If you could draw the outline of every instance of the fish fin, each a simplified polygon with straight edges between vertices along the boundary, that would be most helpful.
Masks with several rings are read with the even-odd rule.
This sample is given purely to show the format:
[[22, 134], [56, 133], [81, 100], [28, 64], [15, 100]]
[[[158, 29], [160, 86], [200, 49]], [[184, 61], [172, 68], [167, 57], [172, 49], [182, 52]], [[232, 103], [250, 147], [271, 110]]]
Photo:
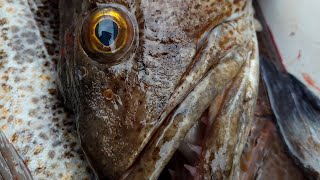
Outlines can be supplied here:
[[266, 86], [271, 106], [275, 116], [278, 127], [279, 127], [280, 133], [290, 153], [294, 158], [298, 164], [303, 166], [305, 171], [313, 175], [320, 177], [320, 99], [312, 93], [304, 84], [284, 70], [282, 70], [269, 60], [264, 57], [261, 57], [261, 67], [262, 77]]
[[0, 179], [9, 180], [15, 179], [28, 180], [32, 180], [32, 177], [28, 169], [19, 155], [13, 146], [8, 140], [3, 132], [0, 129]]

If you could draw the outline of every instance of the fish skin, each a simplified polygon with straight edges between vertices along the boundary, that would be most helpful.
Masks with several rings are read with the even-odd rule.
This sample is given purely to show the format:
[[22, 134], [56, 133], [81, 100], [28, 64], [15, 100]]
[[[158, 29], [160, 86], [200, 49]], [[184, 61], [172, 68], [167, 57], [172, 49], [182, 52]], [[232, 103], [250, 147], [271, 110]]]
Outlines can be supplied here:
[[[302, 180], [307, 179], [304, 175], [302, 170], [296, 165], [287, 152], [285, 145], [280, 137], [279, 132], [275, 124], [275, 118], [272, 111], [271, 106], [269, 102], [267, 91], [264, 84], [263, 85], [263, 80], [260, 79], [258, 100], [255, 109], [255, 114], [252, 128], [251, 128], [246, 145], [242, 154], [241, 157], [239, 172], [240, 174], [239, 179], [243, 180], [256, 179], [274, 179], [289, 180], [293, 179]], [[262, 33], [258, 33], [258, 36], [264, 34]]]
[[[262, 77], [260, 75], [259, 91], [253, 124], [244, 150], [241, 156], [240, 167], [238, 170], [241, 178], [238, 178], [243, 180], [248, 179], [291, 179], [307, 179], [304, 174], [302, 169], [297, 166], [288, 153], [285, 145], [281, 138], [278, 130], [275, 124], [275, 118], [269, 100], [267, 91]], [[275, 49], [271, 41], [268, 41], [268, 29], [262, 16], [261, 11], [257, 3], [253, 3], [256, 11], [256, 16], [260, 22], [259, 31], [257, 33], [259, 44], [259, 50], [260, 56], [267, 57], [274, 60], [279, 63], [276, 58]]]
[[[254, 108], [255, 107], [258, 90], [258, 77], [259, 72], [258, 63], [259, 65], [257, 42], [254, 40], [246, 46], [246, 49], [250, 49], [251, 55], [247, 57], [244, 64], [230, 85], [224, 92], [223, 99], [221, 104], [214, 104], [209, 108], [219, 109], [216, 115], [209, 114], [209, 118], [212, 118], [213, 123], [209, 128], [205, 136], [204, 143], [202, 146], [203, 150], [200, 158], [200, 162], [196, 165], [200, 173], [200, 179], [229, 179], [231, 178], [238, 179], [237, 168], [238, 170], [240, 157], [250, 130], [252, 124]], [[247, 51], [239, 51], [242, 52], [249, 52]]]
[[[31, 1], [23, 0], [0, 0], [0, 101], [0, 129], [23, 160], [34, 179], [90, 179], [92, 176], [87, 163], [84, 158], [75, 131], [75, 125], [73, 119], [72, 114], [66, 112], [57, 96], [56, 73], [56, 65], [58, 54], [58, 44], [53, 32], [57, 30], [58, 26], [50, 26], [49, 23], [55, 23], [54, 14], [58, 11], [56, 2], [44, 0]], [[1, 153], [4, 148], [1, 146]]]
[[[60, 1], [61, 17], [61, 34], [60, 39], [63, 46], [63, 53], [58, 65], [62, 93], [68, 105], [72, 107], [77, 115], [78, 129], [83, 148], [92, 166], [101, 178], [116, 179], [120, 177], [130, 179], [156, 179], [179, 145], [183, 138], [210, 104], [214, 97], [221, 93], [241, 69], [244, 79], [239, 97], [248, 100], [248, 110], [245, 110], [245, 122], [240, 125], [240, 140], [232, 146], [236, 149], [235, 164], [239, 160], [251, 122], [252, 110], [256, 97], [258, 77], [258, 55], [256, 38], [252, 21], [251, 0], [235, 1], [151, 1], [144, 0], [136, 1], [101, 1], [84, 1]], [[86, 55], [80, 42], [80, 29], [85, 14], [89, 13], [92, 7], [106, 5], [103, 3], [117, 3], [123, 5], [137, 21], [139, 29], [138, 49], [120, 64], [111, 66], [99, 64]], [[102, 91], [109, 88], [113, 90], [116, 97], [113, 102], [109, 102], [102, 96]], [[237, 84], [231, 90], [237, 93]], [[238, 97], [226, 100], [232, 101]]]
[[13, 146], [9, 142], [1, 130], [0, 131], [0, 178], [3, 179], [16, 179], [31, 180], [33, 179], [28, 169], [21, 158], [17, 153]]
[[251, 131], [247, 144], [248, 143], [242, 155], [241, 164], [241, 174], [240, 179], [244, 180], [249, 179], [274, 179], [289, 180], [293, 179], [300, 180], [307, 180], [302, 171], [294, 162], [288, 154], [284, 145], [278, 133], [277, 129], [275, 125], [272, 121], [273, 119], [269, 117], [256, 117], [254, 121], [254, 126]]
[[[267, 169], [263, 168], [268, 165], [265, 165], [260, 168], [263, 170], [261, 170], [257, 173], [261, 175], [257, 175], [258, 178], [268, 177], [265, 175], [275, 174], [273, 173], [269, 173], [272, 172], [276, 169], [272, 168], [271, 169], [271, 170], [267, 168]], [[265, 120], [267, 119], [262, 120], [260, 119], [255, 123], [262, 122], [260, 125], [266, 124], [265, 123], [272, 127], [272, 135], [274, 132], [274, 127], [271, 125], [268, 124], [270, 124], [270, 120]], [[318, 106], [316, 105], [320, 102], [314, 99], [313, 99], [312, 95], [308, 93], [305, 94], [310, 97], [306, 98], [309, 100], [318, 107], [320, 106], [318, 104]], [[297, 176], [293, 173], [288, 175], [294, 175], [292, 176], [294, 177], [301, 177], [300, 174]], [[2, 58], [4, 57], [5, 53], [1, 52], [1, 58]], [[275, 158], [283, 157], [280, 155]], [[53, 38], [51, 37], [47, 39], [49, 40]], [[257, 127], [253, 127], [254, 130]], [[263, 172], [261, 172], [261, 171], [265, 171]], [[51, 56], [53, 55], [52, 53]], [[10, 151], [13, 152], [15, 151]], [[39, 176], [34, 176], [37, 177]], [[35, 5], [34, 7], [36, 7]], [[5, 76], [4, 78], [6, 78]], [[258, 124], [254, 124], [256, 125]], [[270, 128], [266, 128], [268, 129]], [[273, 134], [272, 136], [274, 136]], [[277, 139], [276, 137], [275, 139]], [[276, 142], [278, 142], [277, 140]], [[284, 170], [286, 170], [285, 168]], [[74, 175], [73, 177], [75, 177]]]

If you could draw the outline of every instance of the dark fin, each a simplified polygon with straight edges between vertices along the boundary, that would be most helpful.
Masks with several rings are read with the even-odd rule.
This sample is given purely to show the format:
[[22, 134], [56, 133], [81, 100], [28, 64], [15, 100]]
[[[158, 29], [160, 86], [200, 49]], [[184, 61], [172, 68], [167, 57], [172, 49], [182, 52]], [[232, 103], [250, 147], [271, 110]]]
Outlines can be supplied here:
[[0, 179], [7, 180], [11, 180], [15, 179], [22, 180], [32, 180], [32, 177], [28, 169], [21, 158], [20, 157], [13, 146], [9, 142], [2, 131], [0, 129]]
[[262, 76], [266, 86], [272, 109], [276, 117], [277, 124], [281, 135], [290, 153], [298, 163], [298, 164], [303, 166], [305, 170], [313, 176], [320, 177], [320, 100], [303, 84], [293, 76], [276, 66], [269, 60], [262, 56], [261, 61], [261, 68]]

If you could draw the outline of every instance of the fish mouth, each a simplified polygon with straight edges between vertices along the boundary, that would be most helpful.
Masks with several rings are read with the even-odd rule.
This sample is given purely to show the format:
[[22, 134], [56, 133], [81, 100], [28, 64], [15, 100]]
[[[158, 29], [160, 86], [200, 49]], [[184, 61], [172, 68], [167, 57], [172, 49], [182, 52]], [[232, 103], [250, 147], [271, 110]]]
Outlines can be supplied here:
[[[237, 23], [241, 23], [240, 27], [245, 25], [246, 20], [240, 21], [235, 21], [231, 21], [223, 22], [210, 30], [202, 44], [188, 68], [186, 72], [181, 78], [173, 93], [158, 117], [157, 121], [146, 140], [145, 145], [136, 158], [130, 167], [122, 177], [122, 179], [139, 179], [139, 177], [149, 177], [155, 180], [161, 173], [164, 177], [169, 173], [170, 159], [179, 159], [183, 162], [189, 160], [177, 150], [187, 134], [197, 123], [201, 117], [206, 117], [208, 114], [208, 108], [212, 102], [228, 88], [230, 84], [234, 84], [230, 92], [235, 92], [242, 91], [238, 94], [243, 98], [248, 79], [253, 77], [246, 77], [253, 72], [249, 70], [251, 66], [257, 67], [248, 61], [256, 55], [256, 42], [252, 40], [252, 33], [251, 29], [245, 32], [238, 31]], [[228, 97], [222, 101], [230, 101], [233, 99]], [[202, 124], [202, 129], [210, 129]], [[223, 102], [224, 106], [228, 106], [227, 102]], [[197, 134], [200, 137], [207, 138], [202, 135]], [[228, 93], [230, 97], [235, 95]], [[237, 89], [240, 85], [242, 89]], [[242, 74], [239, 76], [240, 69]], [[192, 149], [200, 149], [198, 147]], [[239, 114], [234, 115], [239, 116]], [[257, 70], [253, 68], [257, 72]]]
[[[168, 101], [162, 111], [161, 111], [154, 129], [157, 129], [170, 119], [171, 115], [175, 112], [177, 108], [180, 104], [184, 103], [185, 100], [194, 90], [208, 75], [211, 72], [220, 64], [225, 62], [221, 61], [229, 57], [226, 57], [232, 53], [244, 47], [240, 47], [241, 42], [235, 37], [240, 34], [236, 33], [232, 35], [228, 34], [230, 30], [230, 27], [233, 28], [232, 22], [239, 19], [243, 17], [243, 14], [239, 14], [239, 15], [212, 25], [208, 27], [208, 29], [202, 33], [197, 43], [196, 53], [186, 71], [181, 77], [173, 93], [170, 97]], [[211, 53], [212, 49], [215, 49], [214, 56], [207, 57], [209, 53]], [[237, 69], [240, 69], [240, 66], [245, 62], [238, 60], [239, 65]], [[212, 47], [216, 45], [216, 44], [216, 43], [222, 46], [216, 49]], [[217, 41], [218, 38], [221, 41]], [[150, 135], [151, 138], [154, 135]]]
[[[181, 77], [173, 93], [170, 97], [165, 106], [160, 113], [153, 128], [147, 136], [148, 137], [153, 137], [155, 133], [153, 130], [155, 130], [162, 126], [169, 120], [171, 115], [175, 112], [178, 106], [183, 103], [187, 96], [194, 91], [195, 87], [198, 86], [209, 73], [211, 71], [220, 63], [222, 59], [226, 57], [230, 52], [234, 51], [239, 47], [233, 42], [229, 42], [229, 44], [223, 49], [216, 50], [215, 58], [204, 58], [210, 52], [208, 51], [212, 50], [209, 46], [209, 42], [216, 41], [212, 39], [217, 39], [217, 32], [222, 31], [223, 28], [221, 26], [227, 22], [222, 22], [212, 27], [204, 33], [198, 41], [197, 47], [197, 51], [186, 71]], [[147, 144], [148, 139], [147, 138], [143, 144]]]
[[[164, 167], [173, 159], [173, 164], [177, 158], [180, 162], [189, 161], [177, 151], [181, 142], [190, 130], [205, 113], [212, 101], [224, 90], [237, 74], [244, 61], [232, 53], [238, 51], [238, 46], [233, 47], [228, 49], [214, 58], [214, 61], [210, 61], [204, 66], [200, 64], [205, 61], [202, 57], [206, 56], [201, 55], [199, 60], [196, 61], [188, 74], [182, 77], [183, 81], [175, 90], [161, 114], [160, 113], [158, 124], [155, 125], [155, 129], [143, 149], [139, 154], [137, 158], [122, 178], [131, 178], [133, 179], [139, 177], [139, 170], [146, 168], [148, 164], [152, 164], [155, 166], [150, 168], [153, 173], [148, 175], [151, 179], [158, 177], [161, 172], [161, 176], [167, 176], [170, 172], [169, 168]], [[179, 167], [184, 167], [184, 165], [179, 162]], [[190, 177], [189, 173], [182, 173], [185, 175]], [[130, 176], [131, 173], [134, 177]]]
[[[243, 55], [237, 55], [238, 52], [245, 52], [243, 45], [248, 41], [243, 42], [237, 38], [241, 33], [234, 30], [234, 26], [232, 22], [229, 23], [222, 23], [209, 30], [201, 44], [186, 71], [181, 78], [162, 111], [154, 118], [156, 122], [141, 140], [137, 146], [133, 146], [134, 151], [124, 149], [123, 151], [133, 153], [125, 157], [122, 151], [115, 151], [121, 158], [121, 163], [117, 166], [109, 167], [110, 173], [105, 176], [121, 176], [128, 179], [139, 179], [142, 177], [149, 177], [154, 180], [158, 177], [179, 147], [179, 145], [185, 136], [208, 108], [213, 99], [228, 85], [237, 74], [240, 68], [244, 62]], [[92, 139], [95, 139], [95, 134], [91, 133], [86, 137], [81, 137], [85, 143], [87, 147], [83, 147], [91, 156], [87, 159], [93, 159], [93, 161], [98, 161], [96, 152], [101, 152], [101, 157], [105, 153], [98, 149], [92, 149], [89, 144]], [[83, 134], [101, 128], [94, 125], [90, 131], [85, 123], [90, 123], [86, 120], [77, 120], [81, 123]], [[140, 174], [139, 169], [143, 169], [147, 166], [149, 174]], [[106, 163], [112, 164], [115, 159], [111, 156]], [[113, 150], [121, 149], [112, 145], [106, 148]], [[127, 139], [134, 141], [134, 137], [128, 137]], [[121, 135], [129, 132], [120, 131]], [[104, 119], [95, 118], [99, 122]], [[118, 137], [118, 132], [113, 134]], [[234, 33], [230, 34], [233, 29]], [[86, 115], [87, 118], [91, 116]], [[109, 132], [107, 128], [106, 132]]]

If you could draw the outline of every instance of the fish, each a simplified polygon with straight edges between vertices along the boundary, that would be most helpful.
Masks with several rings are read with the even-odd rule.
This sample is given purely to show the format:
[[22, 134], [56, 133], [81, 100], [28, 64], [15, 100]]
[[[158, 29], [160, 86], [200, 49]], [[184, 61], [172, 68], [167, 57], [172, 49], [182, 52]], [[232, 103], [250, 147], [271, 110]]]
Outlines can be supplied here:
[[[266, 86], [267, 86], [272, 109], [275, 114], [281, 136], [285, 143], [292, 158], [304, 169], [306, 173], [313, 177], [320, 178], [320, 158], [320, 143], [319, 139], [320, 135], [319, 133], [320, 125], [320, 99], [311, 92], [306, 86], [293, 76], [286, 72], [282, 72], [271, 62], [264, 59], [261, 61], [263, 65], [262, 69], [263, 73], [263, 77], [266, 82]], [[270, 83], [272, 77], [273, 84]], [[274, 102], [276, 98], [278, 102]]]
[[[178, 152], [189, 164], [180, 164], [189, 170], [188, 177], [196, 179], [220, 179], [231, 178], [238, 179], [241, 155], [251, 128], [258, 89], [259, 73], [259, 64], [258, 45], [255, 31], [252, 4], [252, 0], [225, 1], [175, 0], [70, 0], [60, 2], [60, 35], [61, 57], [58, 63], [59, 88], [66, 106], [74, 112], [81, 145], [89, 163], [97, 176], [101, 179], [155, 179], [165, 176], [166, 167]], [[193, 157], [187, 157], [183, 154], [189, 153], [193, 149]]]
[[28, 168], [25, 165], [23, 161], [16, 151], [14, 147], [10, 144], [8, 140], [2, 131], [0, 131], [0, 144], [1, 148], [0, 155], [0, 178], [3, 179], [19, 179], [32, 180], [32, 177], [30, 173]]
[[311, 179], [318, 179], [320, 174], [319, 163], [320, 165], [320, 153], [319, 148], [320, 143], [319, 139], [320, 119], [320, 99], [300, 81], [294, 76], [287, 72], [281, 62], [281, 58], [273, 41], [270, 32], [261, 12], [259, 6], [255, 3], [255, 8], [257, 11], [256, 15], [260, 20], [264, 31], [259, 34], [258, 35], [260, 50], [260, 62], [261, 75], [266, 88], [271, 108], [278, 128], [279, 134], [285, 145], [288, 153], [294, 161], [297, 166], [302, 170], [305, 176]]
[[[247, 179], [274, 179], [291, 180], [289, 179], [303, 180], [308, 179], [301, 168], [293, 160], [288, 153], [285, 145], [281, 138], [275, 122], [276, 120], [270, 104], [266, 88], [262, 78], [260, 75], [259, 86], [259, 91], [257, 103], [255, 108], [253, 124], [250, 131], [246, 144], [241, 156], [240, 165], [240, 179], [244, 180]], [[259, 32], [258, 36], [264, 35], [264, 32]], [[259, 55], [262, 56], [264, 52]]]
[[[163, 38], [163, 33], [171, 32], [164, 28], [168, 19], [178, 17], [173, 11], [170, 18], [161, 20], [162, 10], [157, 10], [155, 15], [148, 7], [155, 4], [145, 2], [100, 0], [89, 5], [83, 2], [81, 7], [74, 1], [60, 3], [61, 17], [61, 38], [63, 43], [61, 50], [62, 61], [78, 55], [79, 51], [74, 51], [76, 39], [77, 24], [73, 20], [84, 21], [92, 9], [112, 6], [120, 9], [129, 14], [129, 20], [137, 26], [133, 48], [128, 54], [127, 60], [120, 58], [104, 68], [110, 72], [100, 71], [93, 67], [92, 71], [99, 71], [92, 78], [100, 83], [106, 75], [120, 76], [120, 80], [114, 77], [106, 81], [127, 86], [123, 89], [130, 89], [130, 99], [125, 96], [128, 106], [135, 97], [147, 98], [147, 93], [164, 94], [159, 104], [147, 106], [160, 108], [150, 119], [155, 118], [154, 122], [143, 122], [142, 129], [149, 125], [150, 135], [132, 157], [132, 162], [127, 164], [128, 169], [124, 169], [122, 174], [108, 177], [115, 180], [120, 176], [125, 179], [170, 179], [250, 179], [254, 178], [263, 179], [277, 178], [282, 179], [303, 179], [319, 177], [317, 142], [317, 131], [313, 134], [308, 134], [308, 128], [318, 129], [319, 100], [302, 83], [282, 69], [279, 58], [271, 43], [266, 31], [259, 39], [262, 75], [267, 88], [259, 86], [259, 91], [268, 91], [271, 104], [266, 99], [266, 93], [259, 94], [258, 103], [254, 110], [258, 79], [257, 62], [258, 56], [255, 48], [243, 50], [244, 41], [237, 39], [237, 47], [226, 49], [221, 59], [217, 58], [214, 63], [209, 65], [199, 61], [210, 48], [210, 43], [225, 37], [224, 30], [226, 24], [233, 27], [241, 26], [241, 23], [250, 24], [251, 28], [240, 30], [252, 35], [252, 47], [256, 47], [255, 34], [251, 23], [255, 21], [252, 17], [251, 4], [243, 5], [244, 9], [229, 7], [223, 10], [222, 6], [215, 10], [224, 12], [225, 17], [219, 17], [202, 28], [193, 29], [185, 33], [195, 32], [195, 51], [191, 61], [179, 63], [180, 74], [172, 73], [173, 79], [165, 79], [165, 75], [171, 70], [164, 60], [170, 60], [172, 56], [162, 58], [170, 53], [162, 51], [166, 48], [151, 50], [150, 43], [159, 41], [159, 44], [178, 44], [185, 41], [169, 38], [169, 41], [149, 38], [156, 34]], [[57, 2], [44, 0], [30, 1], [12, 1], [0, 0], [0, 85], [0, 178], [5, 179], [94, 179], [93, 175], [81, 151], [73, 119], [80, 119], [79, 98], [87, 97], [68, 90], [81, 87], [75, 79], [84, 80], [88, 75], [87, 69], [82, 67], [74, 72], [67, 72], [70, 77], [66, 78], [66, 69], [59, 67], [60, 79], [60, 89], [65, 97], [65, 105], [76, 112], [76, 116], [62, 107], [57, 88], [56, 66], [59, 56], [58, 36], [59, 22]], [[172, 118], [178, 110], [184, 110], [191, 101], [185, 101], [191, 94], [196, 101], [202, 100], [196, 89], [201, 86], [211, 70], [231, 65], [225, 62], [244, 52], [254, 54], [239, 65], [237, 74], [231, 78], [225, 87], [218, 88], [206, 108], [199, 108], [192, 112], [197, 118], [186, 119], [192, 124], [183, 127], [182, 132], [176, 130], [178, 119]], [[105, 99], [112, 102], [113, 107], [122, 108], [122, 97], [109, 90], [101, 92]], [[145, 27], [146, 22], [145, 16], [162, 25], [159, 32], [157, 25]], [[185, 4], [173, 3], [182, 12], [190, 7], [188, 0]], [[190, 72], [201, 69], [201, 65], [208, 65], [206, 72], [198, 72], [197, 76], [190, 76]], [[164, 74], [154, 74], [159, 64], [167, 68]], [[92, 58], [89, 52], [87, 59], [100, 61], [96, 66], [101, 66], [103, 59], [99, 56]], [[99, 170], [99, 159], [95, 162], [88, 156], [94, 170]], [[279, 106], [279, 99], [284, 103], [291, 105], [288, 111]], [[158, 81], [162, 83], [150, 91], [149, 83]], [[151, 53], [149, 62], [143, 60], [145, 51]], [[275, 91], [287, 92], [289, 88], [291, 93], [279, 97]], [[305, 141], [297, 132], [305, 131], [304, 135], [309, 141]], [[170, 10], [171, 3], [165, 2], [160, 8], [166, 7]], [[297, 97], [303, 106], [298, 103], [291, 103]], [[200, 11], [201, 7], [196, 4], [193, 10]], [[224, 123], [231, 119], [228, 115], [236, 118], [228, 124]], [[111, 166], [107, 173], [116, 173]], [[75, 12], [66, 14], [71, 6]], [[296, 115], [290, 121], [286, 115]], [[240, 128], [239, 132], [232, 132], [233, 128]], [[300, 127], [297, 131], [289, 131], [295, 127]], [[117, 141], [109, 146], [122, 142], [116, 137]], [[96, 172], [101, 179], [106, 176]], [[213, 83], [221, 83], [218, 77]], [[178, 136], [178, 139], [170, 139], [170, 136]], [[151, 165], [160, 165], [156, 170]], [[95, 103], [89, 105], [88, 109], [94, 105], [101, 105]], [[35, 112], [42, 115], [35, 118]], [[301, 126], [301, 119], [307, 126]], [[145, 100], [143, 110], [147, 109]], [[239, 114], [243, 115], [241, 119], [237, 119]], [[101, 161], [106, 157], [98, 156]], [[151, 60], [163, 60], [155, 63]], [[305, 155], [312, 154], [313, 159]], [[173, 30], [180, 29], [173, 25]], [[118, 73], [125, 73], [124, 78]], [[99, 140], [99, 133], [94, 140]], [[157, 76], [161, 78], [150, 81]], [[165, 136], [163, 141], [159, 135]], [[89, 142], [81, 142], [83, 146]], [[213, 57], [220, 56], [214, 53]], [[33, 107], [38, 107], [36, 112]], [[255, 115], [252, 120], [253, 110]], [[78, 17], [79, 11], [82, 17]]]
[[13, 0], [0, 0], [0, 113], [0, 179], [10, 180], [15, 179], [91, 179], [93, 176], [89, 166], [86, 161], [77, 138], [76, 129], [72, 114], [65, 109], [62, 102], [58, 97], [58, 93], [56, 81], [56, 65], [59, 53], [58, 29], [58, 23], [57, 2], [44, 0], [39, 1]]

